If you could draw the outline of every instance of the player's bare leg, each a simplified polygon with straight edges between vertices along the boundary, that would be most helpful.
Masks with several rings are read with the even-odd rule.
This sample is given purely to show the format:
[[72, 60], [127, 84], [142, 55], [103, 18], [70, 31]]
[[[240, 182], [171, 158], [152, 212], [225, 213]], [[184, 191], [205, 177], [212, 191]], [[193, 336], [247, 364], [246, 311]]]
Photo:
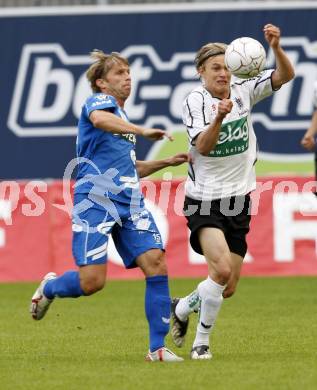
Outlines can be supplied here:
[[240, 278], [241, 269], [243, 262], [243, 258], [239, 255], [231, 252], [231, 266], [232, 268], [231, 275], [228, 282], [226, 287], [223, 293], [223, 298], [228, 298], [232, 296], [235, 292]]

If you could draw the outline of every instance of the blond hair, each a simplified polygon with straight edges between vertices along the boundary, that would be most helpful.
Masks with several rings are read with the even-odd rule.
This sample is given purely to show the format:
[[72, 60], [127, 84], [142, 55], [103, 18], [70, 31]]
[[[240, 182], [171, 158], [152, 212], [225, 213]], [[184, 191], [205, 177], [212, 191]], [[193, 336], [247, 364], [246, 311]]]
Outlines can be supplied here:
[[98, 79], [105, 78], [110, 69], [117, 63], [122, 63], [126, 65], [130, 65], [129, 64], [128, 60], [120, 55], [120, 53], [116, 52], [112, 52], [109, 54], [104, 53], [102, 50], [94, 49], [90, 54], [90, 56], [94, 61], [88, 69], [86, 73], [86, 76], [90, 84], [91, 88], [94, 92], [101, 92], [99, 87], [97, 86], [96, 81]]
[[197, 71], [201, 68], [205, 61], [211, 57], [218, 55], [225, 54], [225, 53], [227, 46], [225, 43], [221, 43], [215, 42], [217, 43], [210, 43], [206, 44], [199, 49], [195, 57], [195, 64]]

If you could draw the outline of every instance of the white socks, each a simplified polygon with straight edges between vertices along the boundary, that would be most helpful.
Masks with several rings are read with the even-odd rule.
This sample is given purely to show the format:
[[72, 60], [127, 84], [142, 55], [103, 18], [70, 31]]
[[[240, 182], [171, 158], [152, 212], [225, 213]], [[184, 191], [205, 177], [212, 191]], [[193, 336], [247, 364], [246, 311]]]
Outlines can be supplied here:
[[197, 290], [194, 290], [192, 293], [185, 297], [180, 299], [176, 307], [176, 316], [182, 321], [186, 321], [191, 313], [199, 310], [200, 300], [200, 298]]
[[200, 315], [197, 327], [196, 336], [193, 345], [194, 347], [200, 345], [209, 345], [209, 336], [216, 320], [219, 311], [223, 300], [222, 294], [226, 286], [222, 286], [215, 282], [209, 277], [199, 284], [197, 290], [201, 300], [200, 311]]
[[199, 284], [196, 291], [195, 289], [190, 295], [180, 299], [176, 307], [176, 316], [182, 321], [186, 321], [191, 313], [200, 309], [200, 315], [196, 332], [196, 337], [193, 344], [194, 347], [200, 345], [209, 345], [209, 336], [213, 327], [222, 303], [223, 302], [223, 298], [222, 294], [226, 287], [215, 282], [209, 277]]

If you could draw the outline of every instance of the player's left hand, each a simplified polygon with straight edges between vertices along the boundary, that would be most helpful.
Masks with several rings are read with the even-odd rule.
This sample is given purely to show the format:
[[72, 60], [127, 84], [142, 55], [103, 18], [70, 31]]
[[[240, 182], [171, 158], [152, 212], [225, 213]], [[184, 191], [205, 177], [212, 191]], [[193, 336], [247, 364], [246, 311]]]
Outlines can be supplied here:
[[280, 43], [280, 39], [281, 33], [279, 28], [278, 27], [271, 24], [266, 24], [263, 29], [264, 35], [266, 40], [272, 49], [275, 49], [279, 47]]
[[186, 153], [179, 153], [169, 158], [169, 166], [177, 166], [182, 164], [186, 162], [190, 162], [191, 161], [191, 157], [190, 154]]

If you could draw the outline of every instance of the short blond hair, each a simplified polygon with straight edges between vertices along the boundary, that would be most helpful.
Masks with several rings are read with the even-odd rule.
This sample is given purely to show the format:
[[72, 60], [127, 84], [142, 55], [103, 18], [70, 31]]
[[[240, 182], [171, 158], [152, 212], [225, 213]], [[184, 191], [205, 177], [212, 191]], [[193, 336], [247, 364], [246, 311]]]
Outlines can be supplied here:
[[101, 92], [100, 88], [97, 86], [96, 81], [98, 79], [105, 78], [110, 69], [117, 63], [122, 63], [129, 66], [128, 60], [117, 52], [112, 52], [109, 54], [104, 53], [102, 50], [94, 49], [90, 54], [90, 56], [94, 61], [87, 70], [86, 75], [87, 78], [94, 93], [95, 92]]
[[201, 68], [205, 61], [211, 57], [218, 55], [225, 54], [226, 49], [228, 45], [224, 43], [220, 43], [216, 42], [217, 43], [210, 43], [206, 44], [199, 49], [195, 57], [195, 64], [197, 71]]

